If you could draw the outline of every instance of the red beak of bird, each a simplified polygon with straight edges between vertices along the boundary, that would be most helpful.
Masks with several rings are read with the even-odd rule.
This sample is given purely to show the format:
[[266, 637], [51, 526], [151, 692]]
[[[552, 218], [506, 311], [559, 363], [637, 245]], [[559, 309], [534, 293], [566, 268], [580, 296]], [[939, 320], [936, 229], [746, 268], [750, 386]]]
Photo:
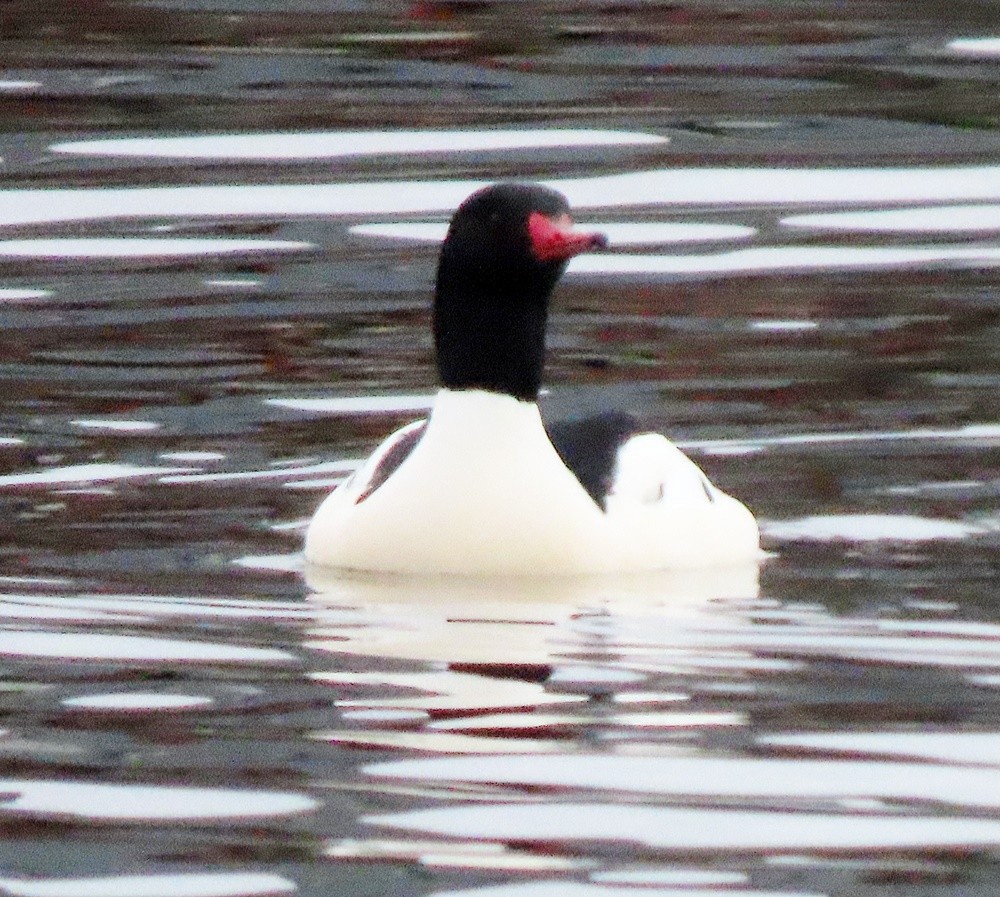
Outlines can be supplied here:
[[553, 219], [540, 212], [534, 212], [529, 216], [528, 227], [530, 241], [533, 253], [539, 261], [564, 261], [584, 252], [607, 247], [608, 241], [604, 234], [596, 232], [577, 231], [573, 229], [573, 221], [569, 215], [565, 214]]

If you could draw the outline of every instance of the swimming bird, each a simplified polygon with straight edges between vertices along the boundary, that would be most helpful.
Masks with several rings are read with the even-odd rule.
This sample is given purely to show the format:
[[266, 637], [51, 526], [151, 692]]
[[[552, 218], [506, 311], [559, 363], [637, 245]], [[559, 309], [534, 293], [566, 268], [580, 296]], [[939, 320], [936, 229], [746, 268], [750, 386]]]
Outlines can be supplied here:
[[536, 184], [501, 183], [474, 192], [455, 212], [440, 252], [433, 309], [433, 331], [440, 385], [428, 420], [414, 422], [391, 434], [353, 475], [322, 502], [308, 526], [304, 552], [309, 563], [344, 570], [415, 574], [502, 575], [575, 575], [718, 566], [755, 560], [760, 552], [757, 523], [746, 506], [715, 487], [700, 469], [663, 435], [644, 432], [629, 415], [615, 413], [546, 429], [538, 405], [545, 355], [545, 334], [550, 294], [572, 256], [607, 246], [604, 235], [574, 228], [565, 196]]

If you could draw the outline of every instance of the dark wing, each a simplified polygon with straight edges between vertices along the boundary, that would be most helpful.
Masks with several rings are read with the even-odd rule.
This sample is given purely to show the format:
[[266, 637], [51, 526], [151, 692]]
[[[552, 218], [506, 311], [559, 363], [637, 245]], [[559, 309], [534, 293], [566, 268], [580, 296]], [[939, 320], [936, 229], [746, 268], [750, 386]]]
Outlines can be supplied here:
[[550, 439], [567, 468], [574, 474], [582, 486], [603, 511], [606, 507], [605, 501], [614, 477], [618, 451], [621, 445], [642, 430], [637, 419], [629, 414], [621, 412], [605, 412], [594, 416], [554, 423], [546, 423], [546, 429]]
[[409, 425], [390, 435], [379, 447], [366, 464], [369, 470], [367, 479], [354, 503], [359, 504], [366, 499], [388, 480], [391, 475], [398, 469], [420, 441], [426, 429], [427, 421], [423, 420]]

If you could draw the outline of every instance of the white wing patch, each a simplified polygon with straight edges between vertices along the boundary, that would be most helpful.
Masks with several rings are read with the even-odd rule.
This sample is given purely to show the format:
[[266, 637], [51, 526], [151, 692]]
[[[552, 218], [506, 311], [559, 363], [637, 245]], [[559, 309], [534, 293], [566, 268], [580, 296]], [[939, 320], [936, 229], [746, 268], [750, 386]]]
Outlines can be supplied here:
[[675, 506], [695, 503], [702, 505], [715, 503], [717, 491], [700, 468], [665, 437], [657, 433], [642, 433], [627, 440], [618, 449], [612, 481], [607, 501], [609, 512], [615, 506], [658, 505]]

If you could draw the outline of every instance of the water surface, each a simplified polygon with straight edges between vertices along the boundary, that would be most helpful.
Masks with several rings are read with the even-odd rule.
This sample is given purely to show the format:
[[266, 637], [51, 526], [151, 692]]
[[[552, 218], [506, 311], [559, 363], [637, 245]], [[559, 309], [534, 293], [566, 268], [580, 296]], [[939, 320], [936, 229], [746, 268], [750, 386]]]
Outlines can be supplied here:
[[[6, 385], [0, 410], [0, 757], [0, 888], [25, 897], [342, 894], [616, 897], [623, 895], [993, 895], [1000, 841], [1000, 618], [995, 608], [1000, 442], [996, 409], [1000, 208], [998, 31], [992, 4], [870, 3], [605, 4], [412, 3], [145, 2], [7, 4], [0, 16], [0, 375]], [[612, 252], [576, 259], [554, 298], [545, 409], [627, 407], [674, 437], [725, 488], [754, 507], [772, 556], [759, 571], [530, 583], [338, 578], [302, 569], [301, 533], [314, 507], [389, 430], [425, 412], [435, 387], [428, 323], [435, 250], [451, 209], [477, 186], [502, 178], [538, 179], [565, 191], [582, 221], [609, 232]]]

